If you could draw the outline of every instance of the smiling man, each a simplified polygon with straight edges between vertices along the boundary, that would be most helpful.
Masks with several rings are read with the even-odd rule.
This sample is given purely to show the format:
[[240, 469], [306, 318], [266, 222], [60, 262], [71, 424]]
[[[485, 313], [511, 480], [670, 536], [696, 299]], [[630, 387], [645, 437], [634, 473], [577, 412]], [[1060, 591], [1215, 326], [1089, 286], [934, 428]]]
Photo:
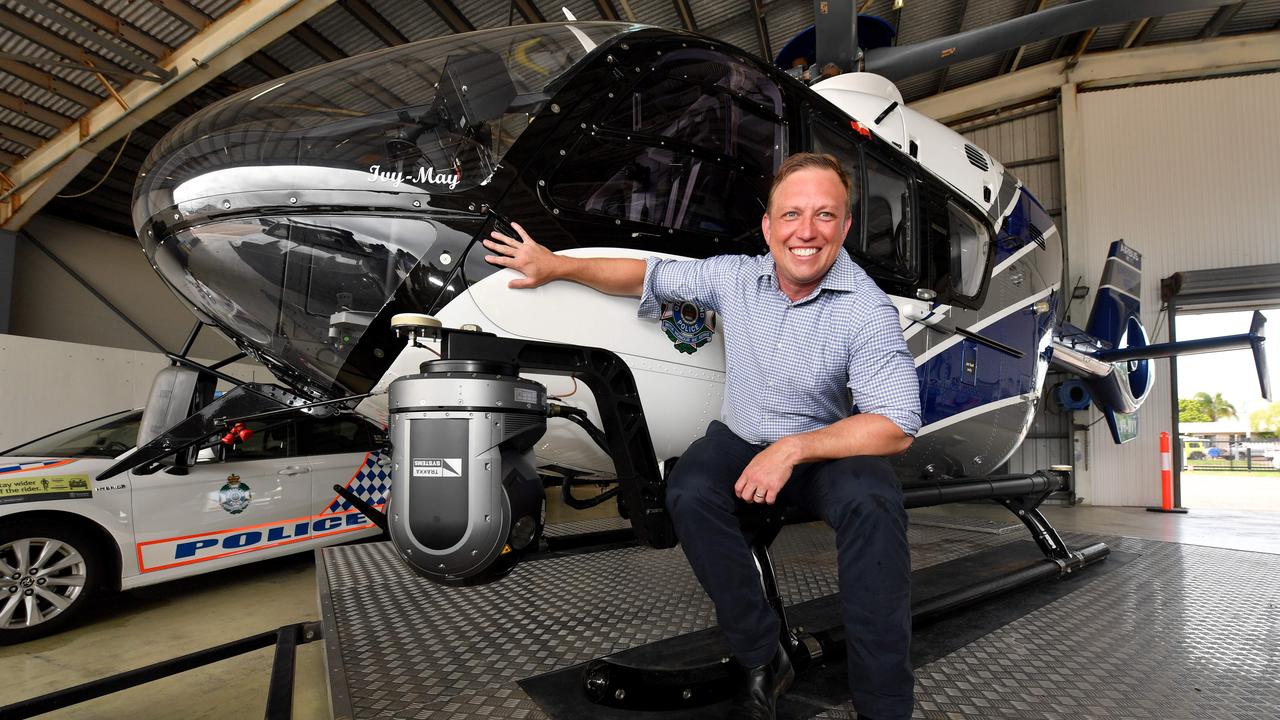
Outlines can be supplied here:
[[682, 547], [697, 577], [715, 605], [718, 621], [744, 674], [729, 718], [774, 718], [777, 698], [795, 676], [780, 640], [782, 628], [763, 591], [761, 577], [736, 515], [739, 504], [798, 504], [824, 520], [836, 531], [840, 592], [848, 646], [848, 680], [859, 717], [881, 720], [911, 717], [914, 679], [910, 664], [910, 559], [901, 489], [886, 458], [907, 450], [920, 424], [918, 380], [891, 301], [842, 249], [850, 224], [850, 180], [835, 157], [801, 152], [786, 159], [775, 176], [762, 226], [770, 254], [761, 256], [722, 256], [693, 261], [574, 258], [553, 254], [515, 225], [519, 240], [496, 232], [486, 243], [489, 262], [523, 273], [509, 286], [529, 289], [557, 279], [573, 280], [610, 294], [640, 296], [639, 316], [658, 319], [662, 303], [692, 301], [717, 312], [722, 324], [726, 362], [725, 397], [721, 417], [683, 454], [669, 478], [666, 501]]

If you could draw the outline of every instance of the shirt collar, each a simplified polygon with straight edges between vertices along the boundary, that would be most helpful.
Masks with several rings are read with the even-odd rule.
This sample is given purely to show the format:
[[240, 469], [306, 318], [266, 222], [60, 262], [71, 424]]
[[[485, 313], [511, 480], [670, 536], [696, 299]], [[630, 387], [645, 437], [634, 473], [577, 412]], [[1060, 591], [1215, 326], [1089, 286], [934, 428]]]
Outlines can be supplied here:
[[[838, 253], [836, 260], [826, 274], [816, 290], [809, 297], [814, 297], [823, 290], [829, 290], [845, 292], [854, 292], [857, 288], [857, 270], [847, 251]], [[777, 288], [776, 265], [771, 253], [766, 253], [761, 258], [759, 278], [766, 279], [772, 287]]]

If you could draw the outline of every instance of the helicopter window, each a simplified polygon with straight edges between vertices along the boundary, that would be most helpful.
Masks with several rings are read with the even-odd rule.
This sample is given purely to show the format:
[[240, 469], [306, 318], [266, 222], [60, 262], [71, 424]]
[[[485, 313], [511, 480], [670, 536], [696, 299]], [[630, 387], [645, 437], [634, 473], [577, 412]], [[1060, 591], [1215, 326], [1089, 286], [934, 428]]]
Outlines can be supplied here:
[[861, 211], [862, 205], [862, 156], [860, 146], [851, 140], [842, 136], [838, 131], [823, 120], [812, 125], [814, 152], [827, 154], [838, 159], [851, 180], [850, 198], [851, 204], [850, 208], [854, 221], [845, 242], [846, 249], [856, 253], [860, 244], [860, 236], [862, 225]]
[[221, 320], [244, 341], [271, 356], [293, 358], [298, 368], [323, 387], [330, 387], [372, 321], [436, 241], [441, 231], [435, 224], [415, 218], [312, 215], [305, 218], [252, 218], [218, 221], [178, 231], [173, 240], [158, 247], [154, 256], [157, 267], [197, 309]]
[[[763, 208], [758, 199], [764, 196], [763, 178], [740, 173], [713, 161], [669, 149], [630, 143], [605, 142], [589, 137], [578, 144], [569, 160], [558, 171], [551, 190], [551, 198], [557, 205], [625, 221], [655, 225], [667, 228], [735, 237], [757, 228]], [[742, 197], [756, 197], [757, 202], [744, 202]]]
[[[911, 226], [911, 185], [907, 177], [869, 154], [864, 158], [858, 141], [845, 135], [826, 121], [815, 121], [812, 127], [815, 152], [830, 154], [839, 159], [851, 179], [851, 211], [854, 221], [845, 240], [845, 246], [859, 265], [875, 278], [890, 281], [911, 281], [916, 277], [917, 261], [916, 241]], [[865, 166], [865, 184], [862, 176]]]
[[973, 297], [979, 294], [983, 282], [989, 244], [989, 234], [985, 225], [953, 202], [948, 201], [947, 206], [950, 230], [951, 273], [955, 290], [958, 295], [965, 297]]
[[916, 262], [915, 241], [911, 226], [911, 187], [908, 177], [869, 155], [865, 164], [866, 169], [865, 214], [861, 243], [855, 250], [855, 255], [873, 268], [899, 278], [910, 279], [915, 277]]
[[698, 50], [670, 54], [658, 69], [641, 80], [624, 102], [619, 103], [604, 121], [604, 126], [677, 140], [707, 151], [720, 153], [753, 165], [759, 170], [772, 172], [780, 162], [782, 99], [775, 83], [754, 68], [724, 59], [721, 55]]

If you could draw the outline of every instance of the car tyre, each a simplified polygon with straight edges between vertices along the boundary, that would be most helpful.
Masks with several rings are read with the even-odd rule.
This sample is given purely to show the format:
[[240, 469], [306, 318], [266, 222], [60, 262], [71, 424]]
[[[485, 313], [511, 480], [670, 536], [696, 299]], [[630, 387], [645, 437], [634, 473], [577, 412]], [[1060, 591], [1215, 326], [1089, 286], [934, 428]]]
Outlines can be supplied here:
[[0, 645], [19, 643], [56, 633], [75, 621], [93, 599], [105, 581], [106, 563], [95, 539], [86, 530], [64, 522], [18, 520], [0, 526]]
[[1192, 451], [1188, 456], [1189, 459], [1194, 461], [1206, 459], [1204, 453], [1199, 451]]

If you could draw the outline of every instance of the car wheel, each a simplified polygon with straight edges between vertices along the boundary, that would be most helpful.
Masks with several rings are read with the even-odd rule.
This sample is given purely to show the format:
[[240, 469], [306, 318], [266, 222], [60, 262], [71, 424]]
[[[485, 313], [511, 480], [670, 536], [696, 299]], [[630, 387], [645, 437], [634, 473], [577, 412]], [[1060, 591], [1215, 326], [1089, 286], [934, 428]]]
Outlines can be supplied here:
[[0, 527], [0, 645], [22, 642], [55, 633], [71, 623], [90, 602], [91, 598], [104, 579], [105, 565], [88, 532], [65, 523], [17, 521]]
[[1198, 451], [1192, 451], [1188, 456], [1189, 459], [1194, 461], [1197, 460], [1204, 460], [1205, 456], [1202, 452]]

